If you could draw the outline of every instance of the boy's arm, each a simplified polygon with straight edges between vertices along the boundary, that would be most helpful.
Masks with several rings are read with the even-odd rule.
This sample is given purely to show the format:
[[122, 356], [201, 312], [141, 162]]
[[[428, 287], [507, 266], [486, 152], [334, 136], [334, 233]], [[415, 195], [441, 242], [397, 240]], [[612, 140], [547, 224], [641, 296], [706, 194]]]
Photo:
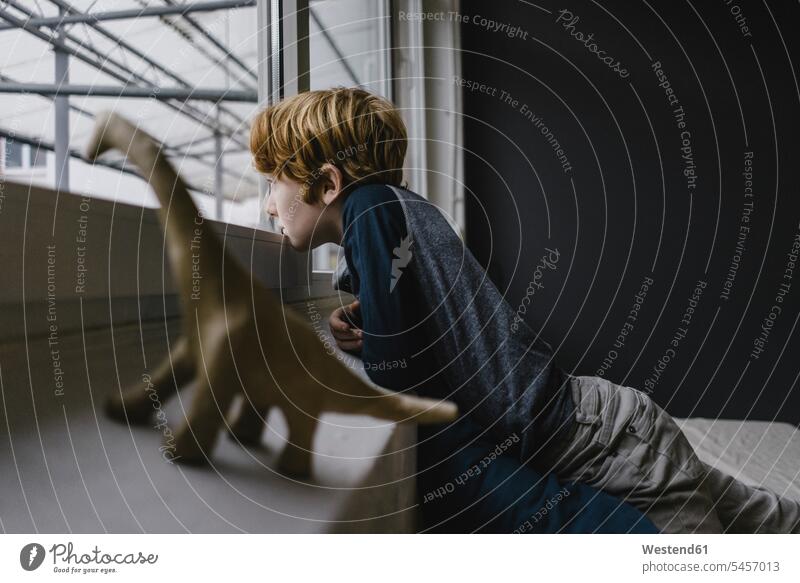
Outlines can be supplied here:
[[363, 333], [361, 329], [360, 306], [360, 302], [357, 300], [346, 306], [341, 306], [332, 312], [329, 319], [329, 325], [333, 336], [340, 349], [349, 352], [360, 353], [363, 344], [362, 339]]
[[418, 324], [424, 315], [419, 313], [419, 302], [412, 276], [407, 273], [408, 260], [413, 260], [413, 245], [410, 258], [405, 252], [404, 241], [408, 241], [401, 203], [395, 201], [367, 205], [351, 205], [344, 223], [349, 225], [345, 237], [345, 256], [349, 266], [353, 293], [359, 298], [362, 327], [362, 357], [365, 369], [373, 381], [382, 386], [396, 390], [410, 389], [424, 393], [421, 385], [434, 371], [430, 370], [430, 359], [422, 344], [425, 338]]

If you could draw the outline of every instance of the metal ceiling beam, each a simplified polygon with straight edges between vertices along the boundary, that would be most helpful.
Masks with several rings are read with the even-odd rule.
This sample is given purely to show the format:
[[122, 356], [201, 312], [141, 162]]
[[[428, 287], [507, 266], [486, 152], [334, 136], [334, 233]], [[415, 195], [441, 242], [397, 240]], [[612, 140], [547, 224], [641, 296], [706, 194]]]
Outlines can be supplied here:
[[184, 150], [190, 147], [194, 147], [200, 144], [215, 140], [214, 139], [214, 134], [212, 134], [207, 136], [199, 137], [186, 141], [175, 144], [166, 144], [165, 147], [169, 150]]
[[[187, 86], [191, 86], [188, 82], [177, 75], [156, 61], [150, 58], [121, 38], [110, 31], [99, 23], [87, 23], [90, 27], [121, 47], [173, 79]], [[72, 6], [67, 0], [49, 0], [49, 2], [68, 11], [70, 14], [81, 15], [85, 14]], [[254, 87], [249, 86], [238, 79], [239, 83], [246, 89], [254, 90]], [[225, 112], [231, 115], [230, 112]]]
[[[55, 145], [51, 143], [0, 128], [0, 137], [10, 141], [28, 145], [37, 149], [55, 152]], [[78, 159], [90, 164], [94, 164], [114, 169], [135, 176], [142, 178], [136, 171], [129, 167], [101, 160], [97, 160], [93, 162], [84, 157], [79, 151], [72, 149], [69, 152], [70, 157]]]
[[[235, 121], [235, 128], [227, 127], [218, 116], [215, 118], [185, 102], [179, 107], [167, 100], [165, 103], [173, 109], [188, 116], [214, 132], [221, 132], [241, 146], [246, 147], [246, 143], [237, 135], [237, 128], [245, 124], [244, 120], [236, 114], [218, 103], [217, 108]], [[152, 67], [186, 88], [192, 87], [191, 83], [179, 75], [145, 54], [98, 23], [88, 23], [91, 28]], [[53, 4], [70, 13], [76, 15], [84, 14], [75, 8], [65, 0], [48, 0]], [[117, 65], [143, 83], [152, 84], [147, 79], [135, 73], [128, 67]], [[239, 84], [247, 90], [256, 91], [255, 87], [249, 86], [239, 79]], [[194, 113], [193, 115], [184, 112]]]
[[[29, 18], [26, 22], [34, 27], [46, 26], [51, 28], [69, 24], [83, 23], [88, 24], [104, 21], [120, 20], [147, 17], [176, 16], [183, 16], [191, 13], [208, 12], [256, 6], [256, 0], [217, 0], [206, 2], [198, 2], [178, 5], [164, 6], [150, 6], [137, 9], [132, 9], [91, 13], [82, 13], [53, 17]], [[0, 31], [14, 29], [15, 27], [8, 25], [0, 25]]]
[[[57, 49], [62, 49], [92, 67], [103, 72], [124, 83], [128, 83], [131, 77], [141, 80], [146, 83], [150, 83], [145, 78], [123, 67], [107, 56], [101, 61], [83, 54], [69, 46], [62, 40], [44, 32], [37, 27], [29, 25], [23, 20], [11, 14], [5, 10], [0, 9], [0, 17], [18, 28], [22, 29]], [[167, 106], [212, 130], [218, 129], [218, 124], [205, 112], [199, 111], [184, 103], [179, 105], [166, 101]], [[119, 67], [126, 71], [128, 78], [108, 67], [107, 62]], [[224, 133], [230, 136], [241, 145], [245, 146], [244, 142], [240, 142], [234, 137], [235, 131], [224, 127]], [[6, 0], [6, 3], [22, 11], [27, 11], [12, 0]], [[122, 46], [123, 42], [109, 33], [111, 40], [115, 40]], [[97, 52], [96, 49], [81, 44], [81, 46], [91, 51]], [[60, 6], [62, 2], [56, 0], [56, 4]], [[67, 35], [74, 42], [80, 42], [71, 37]], [[176, 75], [166, 72], [172, 77], [177, 77]], [[163, 69], [160, 65], [156, 67]], [[185, 84], [184, 80], [179, 81]]]
[[[214, 35], [209, 32], [189, 14], [185, 14], [181, 16], [188, 23], [211, 43], [224, 53], [225, 57], [241, 68], [248, 76], [257, 81], [257, 74], [254, 72], [226, 46], [217, 39]], [[170, 6], [178, 6], [171, 0], [163, 0]]]
[[[216, 149], [214, 150], [209, 150], [201, 152], [191, 152], [185, 153], [188, 156], [203, 158], [217, 155]], [[223, 149], [223, 155], [233, 155], [249, 153], [249, 150], [241, 149]], [[184, 154], [184, 153], [179, 153], [173, 152], [173, 149], [168, 146], [164, 146], [165, 150], [173, 157], [179, 157]]]
[[172, 88], [124, 86], [108, 86], [69, 84], [64, 85], [37, 83], [14, 83], [0, 82], [0, 93], [36, 93], [40, 95], [67, 96], [74, 95], [100, 97], [116, 97], [149, 98], [160, 100], [196, 100], [218, 102], [222, 101], [255, 103], [259, 100], [257, 93], [247, 91], [218, 89]]
[[[90, 118], [94, 118], [94, 114], [86, 110], [72, 104], [70, 104], [70, 110], [81, 115], [83, 115]], [[10, 83], [18, 83], [18, 81], [5, 75], [0, 74], [0, 81]], [[53, 96], [49, 95], [36, 94], [53, 101]]]
[[[93, 161], [88, 159], [79, 151], [75, 149], [70, 149], [69, 152], [70, 157], [80, 160], [86, 163], [104, 167], [119, 171], [136, 177], [140, 179], [145, 180], [138, 171], [124, 163], [106, 161], [101, 158]], [[32, 137], [20, 134], [15, 131], [9, 131], [0, 127], [0, 137], [10, 141], [28, 145], [37, 149], [53, 152], [55, 151], [55, 144]], [[192, 186], [187, 182], [189, 189], [202, 194], [207, 195], [206, 190]], [[227, 171], [223, 173], [230, 174], [241, 179], [240, 174]], [[226, 199], [233, 199], [233, 197], [226, 197]], [[250, 180], [246, 182], [253, 184]]]
[[[153, 82], [132, 71], [128, 66], [115, 61], [106, 54], [67, 33], [65, 38], [76, 44], [82, 49], [97, 55], [97, 60], [68, 45], [62, 39], [47, 34], [39, 28], [28, 24], [37, 17], [31, 11], [12, 0], [6, 0], [5, 3], [28, 15], [28, 19], [24, 20], [0, 8], [0, 18], [10, 22], [13, 28], [23, 30], [48, 43], [56, 49], [62, 50], [91, 66], [125, 83], [134, 78], [154, 87]], [[98, 32], [152, 66], [152, 67], [190, 89], [191, 85], [161, 64], [148, 57], [97, 23], [87, 23]], [[184, 102], [179, 105], [167, 100], [166, 105], [206, 127], [219, 131], [221, 126], [206, 113]], [[230, 136], [233, 141], [246, 149], [248, 145], [243, 142], [235, 130], [225, 126], [224, 133]], [[50, 0], [51, 2], [75, 15], [82, 14], [63, 0]], [[194, 155], [182, 152], [185, 157], [193, 158], [206, 164], [206, 155]], [[223, 108], [224, 112], [239, 123], [245, 123], [237, 114]], [[124, 75], [108, 68], [107, 63], [111, 63], [126, 74]], [[89, 113], [74, 107], [70, 108], [85, 114]], [[225, 168], [224, 174], [232, 174], [231, 169]], [[37, 140], [33, 142], [46, 147], [45, 143]], [[103, 164], [110, 167], [115, 165]]]
[[[214, 139], [213, 133], [211, 136], [175, 145], [166, 144], [162, 145], [164, 149], [171, 158], [187, 158], [195, 160], [210, 167], [215, 167], [214, 157], [214, 152], [209, 151], [205, 152], [194, 153], [187, 149], [188, 147]], [[226, 167], [223, 173], [239, 180], [243, 180], [248, 184], [258, 189], [259, 185], [251, 179], [243, 179], [240, 173]], [[70, 103], [70, 110], [76, 113], [92, 119], [96, 116], [92, 113]], [[15, 80], [4, 75], [0, 74], [0, 81], [15, 83]], [[226, 153], [241, 153], [249, 150], [243, 149], [239, 150], [226, 151]], [[35, 94], [47, 99], [53, 100], [53, 95]]]
[[[183, 86], [188, 87], [193, 86], [190, 82], [133, 46], [128, 42], [113, 33], [99, 23], [88, 23], [89, 27], [116, 44], [123, 49]], [[75, 8], [65, 0], [49, 0], [49, 2], [73, 15], [83, 15], [86, 13], [81, 12]], [[236, 79], [244, 89], [255, 91], [256, 88], [241, 81], [241, 79]], [[233, 113], [225, 109], [222, 109], [226, 114], [234, 118], [239, 124], [243, 121]], [[128, 68], [125, 68], [132, 75], [136, 74]], [[140, 79], [144, 79], [141, 75], [137, 75]]]
[[[70, 137], [69, 98], [63, 94], [59, 95], [57, 91], [54, 101], [54, 135], [55, 169], [55, 187], [57, 192], [68, 192], [70, 188], [70, 166], [69, 141]], [[69, 54], [57, 49], [54, 54], [55, 88], [69, 85]], [[59, 38], [63, 38], [63, 29], [56, 27], [55, 32]], [[66, 14], [62, 9], [61, 14]]]

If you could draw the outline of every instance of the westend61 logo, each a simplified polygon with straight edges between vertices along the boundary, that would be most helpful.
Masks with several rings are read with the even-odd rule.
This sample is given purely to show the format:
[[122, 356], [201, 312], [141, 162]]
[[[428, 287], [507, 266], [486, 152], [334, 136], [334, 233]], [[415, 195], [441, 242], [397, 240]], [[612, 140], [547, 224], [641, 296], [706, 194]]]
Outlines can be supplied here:
[[20, 553], [20, 563], [22, 568], [27, 571], [34, 571], [42, 565], [48, 552], [52, 558], [53, 571], [57, 573], [87, 574], [92, 573], [107, 574], [117, 572], [117, 568], [108, 565], [139, 565], [155, 564], [160, 556], [156, 554], [144, 554], [140, 551], [136, 553], [119, 553], [111, 554], [102, 552], [96, 544], [89, 552], [78, 554], [73, 551], [73, 542], [65, 544], [54, 544], [47, 552], [41, 544], [35, 543], [30, 543], [24, 546]]

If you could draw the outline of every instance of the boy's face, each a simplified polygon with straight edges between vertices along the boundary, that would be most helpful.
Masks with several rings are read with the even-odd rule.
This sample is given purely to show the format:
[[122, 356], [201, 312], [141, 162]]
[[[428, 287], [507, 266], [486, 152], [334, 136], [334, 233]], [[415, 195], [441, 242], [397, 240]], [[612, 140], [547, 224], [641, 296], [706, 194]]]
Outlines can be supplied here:
[[277, 218], [282, 228], [282, 233], [288, 240], [291, 247], [299, 251], [305, 251], [326, 242], [321, 239], [319, 232], [315, 233], [320, 227], [320, 217], [325, 209], [325, 204], [321, 202], [310, 204], [304, 202], [301, 192], [303, 184], [284, 177], [279, 178], [267, 177], [271, 184], [265, 210], [267, 214]]

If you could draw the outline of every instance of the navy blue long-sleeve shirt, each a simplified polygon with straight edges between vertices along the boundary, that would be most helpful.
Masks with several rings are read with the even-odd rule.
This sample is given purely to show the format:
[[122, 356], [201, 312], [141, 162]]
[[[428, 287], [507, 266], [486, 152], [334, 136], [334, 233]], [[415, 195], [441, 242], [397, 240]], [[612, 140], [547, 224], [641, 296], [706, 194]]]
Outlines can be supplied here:
[[[427, 338], [424, 307], [421, 303], [416, 281], [401, 268], [397, 255], [402, 254], [401, 247], [407, 236], [402, 210], [392, 191], [383, 185], [368, 185], [359, 188], [348, 196], [343, 206], [344, 256], [350, 271], [352, 293], [360, 299], [360, 314], [364, 339], [361, 357], [366, 372], [376, 384], [397, 391], [411, 390], [426, 395], [435, 394], [429, 378], [437, 369], [433, 354], [426, 348]], [[392, 262], [396, 265], [393, 274]]]
[[[456, 422], [446, 425], [424, 426], [419, 427], [418, 460], [418, 489], [425, 526], [431, 531], [534, 532], [658, 532], [651, 522], [632, 506], [584, 484], [562, 484], [552, 475], [544, 476], [532, 467], [519, 462], [519, 442], [511, 439], [499, 443], [472, 415], [462, 415]], [[420, 282], [409, 268], [414, 256], [414, 242], [409, 236], [403, 209], [394, 191], [385, 185], [373, 184], [359, 187], [349, 194], [343, 204], [343, 248], [349, 274], [349, 289], [360, 301], [360, 325], [363, 332], [362, 358], [366, 372], [375, 384], [397, 391], [409, 390], [427, 397], [448, 397], [451, 393], [437, 360], [435, 340], [441, 333], [425, 304]]]

